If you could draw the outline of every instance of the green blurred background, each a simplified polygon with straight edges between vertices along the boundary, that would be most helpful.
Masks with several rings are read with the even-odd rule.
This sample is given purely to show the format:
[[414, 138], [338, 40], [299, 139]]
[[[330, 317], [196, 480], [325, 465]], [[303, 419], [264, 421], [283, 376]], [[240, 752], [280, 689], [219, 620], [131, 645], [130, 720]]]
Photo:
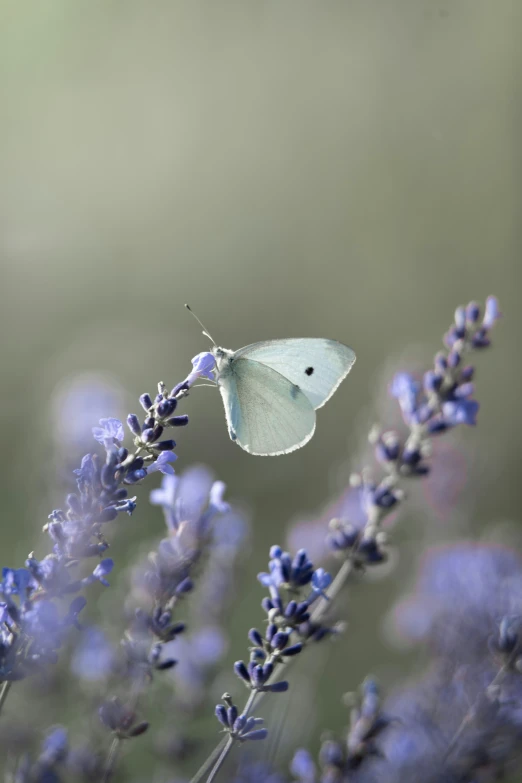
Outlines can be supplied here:
[[[50, 510], [62, 502], [65, 468], [70, 469], [70, 412], [61, 406], [68, 387], [86, 373], [111, 389], [103, 416], [138, 411], [137, 396], [162, 380], [171, 385], [187, 376], [191, 357], [209, 345], [182, 305], [188, 300], [220, 344], [233, 349], [264, 338], [325, 335], [350, 344], [359, 356], [354, 372], [319, 416], [317, 433], [307, 447], [287, 457], [265, 459], [248, 456], [228, 439], [219, 395], [209, 389], [194, 391], [184, 406], [192, 424], [178, 434], [178, 468], [205, 461], [228, 485], [229, 495], [253, 510], [253, 543], [239, 608], [234, 613], [231, 661], [244, 654], [246, 629], [261, 619], [256, 607], [262, 594], [252, 575], [263, 566], [269, 544], [284, 541], [282, 529], [294, 515], [310, 515], [330, 498], [360, 461], [368, 426], [388, 409], [381, 403], [383, 373], [412, 356], [428, 364], [458, 304], [496, 293], [505, 317], [495, 334], [493, 351], [479, 358], [480, 427], [455, 436], [454, 442], [467, 461], [467, 485], [459, 501], [458, 526], [422, 524], [423, 504], [412, 502], [396, 536], [398, 563], [391, 579], [354, 591], [348, 611], [352, 632], [331, 652], [332, 666], [341, 664], [346, 679], [322, 680], [318, 721], [303, 731], [314, 740], [323, 726], [342, 726], [347, 717], [338, 693], [354, 688], [370, 669], [388, 685], [413, 665], [382, 638], [379, 621], [413, 577], [412, 563], [426, 542], [462, 535], [517, 537], [519, 506], [520, 374], [517, 361], [522, 323], [520, 301], [520, 104], [522, 4], [505, 0], [198, 1], [72, 0], [0, 1], [0, 228], [3, 445], [0, 470], [3, 564], [21, 565], [31, 548], [41, 557], [48, 546], [40, 531]], [[163, 534], [160, 510], [147, 507], [145, 486], [136, 516], [115, 546], [121, 560], [131, 556], [137, 543]]]

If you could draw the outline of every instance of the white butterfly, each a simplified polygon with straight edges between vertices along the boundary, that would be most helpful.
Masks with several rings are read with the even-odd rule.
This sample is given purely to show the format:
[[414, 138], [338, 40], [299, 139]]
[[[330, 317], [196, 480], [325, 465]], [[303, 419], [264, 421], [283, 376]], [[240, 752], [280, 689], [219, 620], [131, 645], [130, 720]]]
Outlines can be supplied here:
[[215, 377], [222, 396], [230, 438], [250, 454], [265, 456], [287, 454], [305, 445], [313, 435], [316, 423], [315, 411], [327, 402], [350, 371], [357, 357], [352, 349], [336, 341], [318, 338], [291, 338], [258, 342], [234, 351], [215, 346], [212, 351], [215, 361]]

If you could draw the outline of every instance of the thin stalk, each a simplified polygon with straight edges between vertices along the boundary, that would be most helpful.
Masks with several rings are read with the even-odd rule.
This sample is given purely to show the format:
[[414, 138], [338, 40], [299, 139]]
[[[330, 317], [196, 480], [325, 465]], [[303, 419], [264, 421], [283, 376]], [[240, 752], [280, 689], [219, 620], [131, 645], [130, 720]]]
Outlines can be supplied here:
[[4, 681], [0, 690], [0, 712], [1, 712], [12, 684], [12, 681]]
[[116, 736], [113, 740], [110, 747], [106, 762], [102, 780], [101, 779], [101, 783], [108, 783], [111, 777], [115, 767], [120, 748], [121, 742], [122, 742], [121, 738]]
[[[316, 622], [322, 618], [332, 601], [339, 593], [344, 586], [353, 568], [353, 560], [345, 560], [333, 581], [330, 589], [327, 593], [327, 598], [321, 597], [311, 615], [311, 620]], [[217, 775], [233, 746], [234, 740], [230, 735], [227, 741], [208, 777], [206, 783], [212, 783]], [[267, 691], [258, 691], [252, 690], [242, 713], [246, 717], [262, 699]], [[214, 758], [222, 743], [212, 752], [212, 754], [189, 783], [199, 783], [210, 763], [210, 759]], [[280, 675], [295, 658], [291, 657], [278, 663], [274, 670], [271, 680]]]
[[[447, 762], [457, 743], [460, 738], [469, 724], [475, 719], [477, 711], [480, 705], [480, 701], [481, 697], [479, 696], [467, 711], [457, 730], [448, 746], [443, 758], [444, 763]], [[511, 657], [508, 662], [503, 665], [485, 691], [492, 691], [500, 685], [513, 662], [516, 657], [516, 652]]]
[[229, 736], [224, 748], [211, 772], [207, 780], [207, 783], [212, 783], [215, 779], [221, 768], [234, 742], [233, 738]]
[[227, 738], [223, 737], [219, 744], [215, 748], [200, 768], [192, 778], [190, 783], [200, 783], [203, 777], [206, 773], [211, 765], [213, 764], [217, 757], [222, 751], [224, 747], [227, 742]]

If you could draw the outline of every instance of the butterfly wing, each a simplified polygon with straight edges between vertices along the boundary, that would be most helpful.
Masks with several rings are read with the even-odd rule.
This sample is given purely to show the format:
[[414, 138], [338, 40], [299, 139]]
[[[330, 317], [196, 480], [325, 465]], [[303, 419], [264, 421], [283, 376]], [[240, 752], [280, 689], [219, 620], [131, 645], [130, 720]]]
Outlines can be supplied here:
[[355, 353], [351, 348], [333, 340], [317, 338], [292, 338], [259, 342], [249, 345], [236, 352], [234, 356], [238, 358], [242, 357], [262, 364], [277, 372], [299, 387], [315, 409], [319, 408], [327, 402], [350, 371], [356, 359]]
[[244, 357], [238, 358], [234, 355], [227, 368], [218, 378], [218, 384], [222, 395], [230, 437], [249, 453], [264, 456], [286, 454], [299, 448], [309, 441], [315, 430], [315, 411], [307, 397], [296, 385], [279, 373], [266, 365]]

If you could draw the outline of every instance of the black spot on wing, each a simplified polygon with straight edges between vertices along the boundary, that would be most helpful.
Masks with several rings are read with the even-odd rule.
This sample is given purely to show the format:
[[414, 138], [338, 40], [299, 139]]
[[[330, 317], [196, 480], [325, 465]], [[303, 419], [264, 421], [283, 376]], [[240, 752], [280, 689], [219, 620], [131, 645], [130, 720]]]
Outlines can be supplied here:
[[229, 430], [229, 435], [232, 441], [236, 441], [237, 437], [236, 433], [231, 427]]
[[313, 374], [314, 370], [314, 368], [312, 367], [308, 367], [305, 369], [305, 373], [307, 376], [311, 376]]
[[300, 390], [300, 388], [298, 385], [292, 384], [291, 389], [291, 395], [292, 399], [296, 399]]

